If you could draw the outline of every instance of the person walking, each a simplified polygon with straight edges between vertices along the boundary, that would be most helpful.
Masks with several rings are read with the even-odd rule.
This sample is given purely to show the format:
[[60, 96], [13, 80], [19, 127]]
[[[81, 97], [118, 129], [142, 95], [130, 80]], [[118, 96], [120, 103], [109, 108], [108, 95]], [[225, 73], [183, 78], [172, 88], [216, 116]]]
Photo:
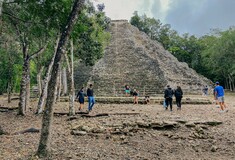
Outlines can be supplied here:
[[183, 96], [183, 92], [180, 86], [177, 86], [177, 90], [176, 88], [174, 95], [175, 93], [176, 100], [177, 110], [181, 110], [181, 101]]
[[135, 88], [133, 92], [134, 100], [134, 104], [138, 104], [138, 95], [139, 95], [137, 90]]
[[220, 106], [221, 110], [220, 112], [225, 112], [226, 104], [225, 106], [224, 95], [224, 88], [221, 86], [220, 86], [219, 82], [216, 82], [215, 92], [215, 96], [216, 96]]
[[164, 92], [164, 96], [166, 103], [166, 108], [165, 108], [167, 111], [169, 104], [170, 106], [170, 111], [172, 111], [172, 104], [174, 92], [171, 88], [170, 85], [167, 85], [167, 88]]
[[90, 84], [88, 89], [87, 89], [88, 103], [88, 114], [91, 110], [92, 112], [92, 109], [95, 103], [94, 93], [93, 89], [93, 85], [91, 84]]
[[82, 87], [77, 94], [76, 99], [78, 99], [78, 101], [80, 104], [78, 111], [79, 109], [79, 111], [82, 110], [82, 109], [84, 105], [84, 100], [85, 102], [84, 98], [85, 99], [84, 87]]
[[214, 103], [215, 101], [216, 108], [220, 108], [217, 95], [216, 94], [216, 89], [215, 89], [217, 85], [215, 84], [214, 88], [213, 89]]

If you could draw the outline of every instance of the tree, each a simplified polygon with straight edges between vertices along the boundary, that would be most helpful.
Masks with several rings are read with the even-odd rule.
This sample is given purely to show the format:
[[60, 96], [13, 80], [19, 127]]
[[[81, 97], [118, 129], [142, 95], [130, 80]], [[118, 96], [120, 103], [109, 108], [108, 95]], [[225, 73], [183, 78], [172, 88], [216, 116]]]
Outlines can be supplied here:
[[2, 14], [2, 8], [3, 0], [0, 0], [0, 18]]
[[53, 117], [53, 106], [55, 101], [56, 93], [57, 80], [59, 67], [60, 65], [61, 57], [64, 53], [64, 51], [70, 35], [75, 24], [78, 16], [79, 10], [80, 12], [85, 0], [75, 0], [73, 6], [72, 10], [68, 18], [66, 25], [65, 25], [61, 36], [59, 41], [59, 45], [58, 45], [52, 70], [51, 78], [49, 82], [48, 89], [48, 97], [46, 103], [46, 110], [43, 115], [43, 120], [41, 134], [37, 154], [39, 157], [43, 157], [47, 156], [50, 152], [50, 144], [51, 132], [51, 128]]
[[67, 54], [65, 55], [68, 69], [68, 73], [69, 77], [68, 75], [69, 93], [69, 115], [71, 116], [75, 115], [75, 111], [74, 104], [75, 95], [74, 78], [74, 47], [72, 39], [70, 42], [70, 59]]
[[48, 88], [48, 83], [51, 77], [50, 74], [51, 74], [52, 66], [54, 62], [56, 52], [57, 46], [58, 48], [59, 38], [57, 38], [55, 46], [55, 49], [54, 54], [50, 61], [49, 65], [48, 65], [45, 77], [43, 81], [43, 85], [41, 93], [39, 99], [37, 109], [36, 114], [38, 114], [42, 113], [45, 100], [47, 96]]
[[[25, 115], [26, 109], [29, 104], [30, 96], [30, 61], [40, 54], [43, 53], [47, 46], [47, 32], [45, 32], [44, 25], [38, 18], [38, 14], [34, 13], [34, 7], [37, 7], [37, 5], [33, 6], [33, 3], [26, 3], [23, 1], [8, 3], [3, 3], [4, 6], [3, 19], [5, 21], [9, 28], [11, 28], [15, 35], [16, 35], [17, 41], [20, 45], [22, 51], [23, 59], [22, 74], [20, 92], [20, 98], [18, 114]], [[40, 43], [43, 38], [44, 44]]]
[[210, 72], [206, 73], [211, 77], [212, 80], [216, 81], [220, 81], [220, 83], [230, 90], [234, 90], [235, 76], [234, 70], [235, 68], [235, 49], [234, 51], [235, 45], [235, 30], [231, 27], [229, 30], [221, 32], [216, 32], [216, 34], [211, 36], [206, 36], [202, 38], [202, 42], [206, 43], [205, 44], [205, 48], [202, 53], [203, 60], [203, 64], [207, 70]]

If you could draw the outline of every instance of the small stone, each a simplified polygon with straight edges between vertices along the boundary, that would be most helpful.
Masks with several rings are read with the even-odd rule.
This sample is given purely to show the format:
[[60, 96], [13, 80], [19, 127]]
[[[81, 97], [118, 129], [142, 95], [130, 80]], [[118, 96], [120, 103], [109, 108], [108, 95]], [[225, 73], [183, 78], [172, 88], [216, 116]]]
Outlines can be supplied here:
[[218, 147], [213, 145], [211, 148], [212, 153], [213, 152], [216, 152], [218, 148], [216, 148]]
[[214, 126], [219, 125], [223, 123], [222, 121], [217, 121], [213, 120], [215, 121], [208, 121], [204, 123], [211, 126]]
[[121, 136], [120, 137], [121, 140], [125, 140], [126, 138], [127, 137], [123, 135]]
[[184, 125], [187, 127], [195, 127], [196, 126], [193, 122], [189, 122]]
[[75, 135], [82, 136], [87, 134], [87, 132], [83, 131], [72, 130], [71, 133], [73, 135]]

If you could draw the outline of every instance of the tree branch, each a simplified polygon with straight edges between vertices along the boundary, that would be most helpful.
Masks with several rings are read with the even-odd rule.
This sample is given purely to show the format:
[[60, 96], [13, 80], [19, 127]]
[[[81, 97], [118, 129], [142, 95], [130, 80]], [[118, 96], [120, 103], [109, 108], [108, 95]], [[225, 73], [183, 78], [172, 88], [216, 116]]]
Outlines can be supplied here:
[[46, 43], [44, 47], [41, 48], [36, 52], [29, 57], [29, 59], [33, 59], [38, 56], [42, 53], [44, 52], [47, 47], [48, 43]]

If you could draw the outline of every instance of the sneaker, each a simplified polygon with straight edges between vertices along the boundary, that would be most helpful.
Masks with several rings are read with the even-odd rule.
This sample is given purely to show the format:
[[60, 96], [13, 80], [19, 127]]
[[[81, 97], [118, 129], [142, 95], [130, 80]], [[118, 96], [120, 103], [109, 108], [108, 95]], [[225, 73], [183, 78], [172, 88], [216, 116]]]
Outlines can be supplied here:
[[165, 110], [168, 110], [168, 107], [166, 107]]
[[216, 108], [220, 108], [220, 106], [216, 106]]
[[224, 113], [226, 111], [224, 110], [220, 110], [220, 113]]

